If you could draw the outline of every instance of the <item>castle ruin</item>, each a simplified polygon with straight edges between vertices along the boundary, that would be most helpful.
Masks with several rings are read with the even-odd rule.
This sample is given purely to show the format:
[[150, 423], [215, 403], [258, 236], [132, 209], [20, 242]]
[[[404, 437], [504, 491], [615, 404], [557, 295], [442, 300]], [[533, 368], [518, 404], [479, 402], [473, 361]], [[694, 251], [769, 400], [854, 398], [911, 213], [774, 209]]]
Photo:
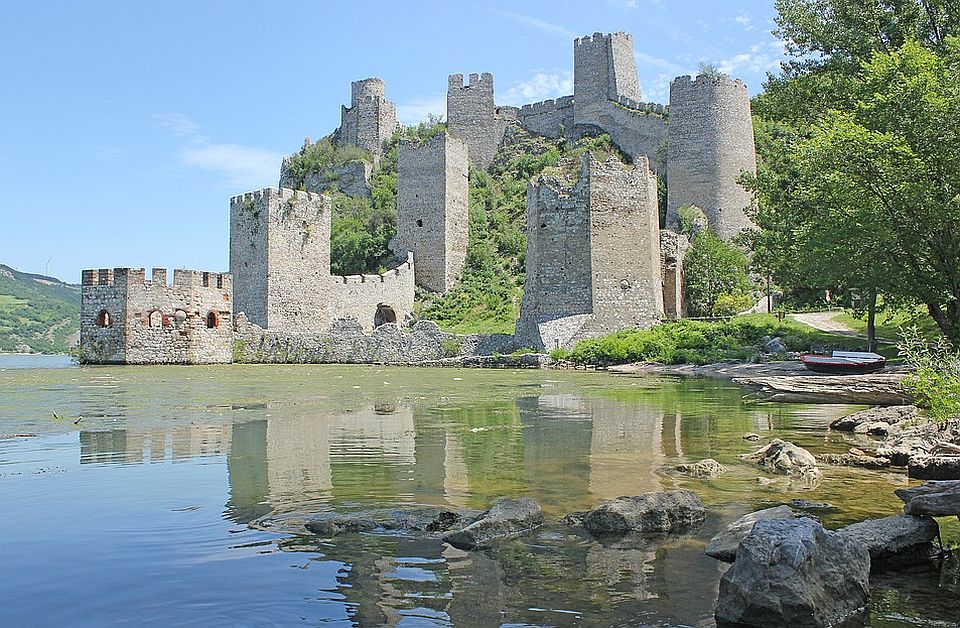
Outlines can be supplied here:
[[[489, 169], [500, 151], [521, 136], [532, 135], [559, 141], [606, 134], [630, 163], [584, 156], [576, 181], [546, 174], [528, 186], [526, 276], [516, 336], [476, 338], [461, 344], [460, 352], [572, 347], [578, 340], [683, 316], [682, 283], [686, 238], [676, 233], [677, 209], [694, 204], [704, 211], [710, 228], [728, 241], [750, 224], [745, 211], [752, 199], [738, 178], [757, 169], [747, 86], [726, 76], [678, 77], [671, 84], [669, 105], [642, 102], [631, 35], [597, 33], [573, 41], [574, 94], [518, 107], [496, 106], [492, 73], [448, 76], [446, 132], [421, 143], [402, 142], [399, 148], [396, 237], [390, 242], [394, 266], [379, 273], [340, 277], [330, 272], [331, 187], [352, 196], [370, 196], [370, 176], [398, 127], [395, 104], [387, 100], [384, 81], [375, 77], [351, 83], [351, 106], [342, 106], [340, 127], [329, 137], [336, 144], [369, 150], [373, 164], [358, 160], [298, 179], [290, 172], [291, 158], [284, 159], [279, 186], [232, 197], [230, 204], [230, 275], [182, 274], [171, 288], [159, 279], [149, 282], [132, 269], [84, 271], [82, 343], [86, 362], [230, 362], [231, 322], [238, 343], [258, 345], [265, 353], [254, 354], [261, 361], [403, 361], [445, 355], [449, 335], [421, 320], [408, 335], [400, 329], [413, 318], [415, 285], [440, 294], [455, 286], [465, 266], [468, 240], [468, 168]], [[660, 231], [656, 177], [667, 178], [667, 230]]]
[[172, 285], [167, 284], [167, 269], [153, 268], [150, 281], [146, 279], [144, 269], [123, 268], [86, 270], [82, 271], [80, 356], [82, 362], [127, 364], [182, 363], [186, 364], [229, 363], [232, 359], [233, 337], [232, 277], [228, 274], [175, 269]]

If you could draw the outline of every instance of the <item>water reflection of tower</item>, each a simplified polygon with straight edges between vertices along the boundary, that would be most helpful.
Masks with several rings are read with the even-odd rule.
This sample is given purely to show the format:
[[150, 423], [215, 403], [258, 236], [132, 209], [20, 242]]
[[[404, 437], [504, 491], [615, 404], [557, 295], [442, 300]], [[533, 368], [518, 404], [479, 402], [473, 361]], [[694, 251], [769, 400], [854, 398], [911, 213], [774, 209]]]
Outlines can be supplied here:
[[131, 464], [172, 460], [181, 460], [199, 457], [225, 455], [231, 450], [231, 425], [191, 425], [174, 427], [167, 429], [137, 429], [81, 430], [79, 437], [80, 443], [80, 464], [105, 464], [116, 463]]

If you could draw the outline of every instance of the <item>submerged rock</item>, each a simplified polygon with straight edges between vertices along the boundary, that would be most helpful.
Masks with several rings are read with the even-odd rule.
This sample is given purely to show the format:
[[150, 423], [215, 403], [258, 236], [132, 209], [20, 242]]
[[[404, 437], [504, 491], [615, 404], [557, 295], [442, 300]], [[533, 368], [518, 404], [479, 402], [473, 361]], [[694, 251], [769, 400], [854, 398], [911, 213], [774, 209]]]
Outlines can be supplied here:
[[793, 520], [759, 521], [737, 549], [737, 561], [721, 578], [715, 615], [717, 620], [751, 626], [775, 626], [812, 627], [833, 626], [864, 612], [868, 602], [870, 558], [866, 546], [850, 536], [826, 530], [813, 519], [801, 518]]
[[754, 433], [747, 433], [742, 436], [742, 439], [751, 442], [757, 442], [761, 440], [761, 435]]
[[743, 459], [756, 463], [761, 467], [775, 473], [800, 477], [814, 482], [820, 475], [816, 459], [810, 452], [789, 442], [778, 439], [774, 439], [766, 446], [754, 452], [741, 455]]
[[727, 562], [733, 562], [736, 558], [737, 549], [740, 543], [752, 530], [758, 521], [775, 520], [791, 520], [803, 517], [813, 517], [807, 513], [800, 513], [785, 505], [781, 505], [746, 514], [730, 524], [723, 530], [712, 538], [710, 542], [704, 550], [705, 555]]
[[891, 461], [885, 458], [848, 453], [842, 454], [821, 454], [816, 457], [818, 461], [832, 465], [857, 467], [875, 470], [884, 469], [891, 466]]
[[792, 499], [786, 504], [792, 508], [803, 510], [833, 510], [837, 508], [830, 503], [820, 502], [804, 499]]
[[308, 531], [326, 537], [332, 537], [342, 533], [375, 531], [377, 530], [434, 534], [460, 528], [479, 513], [475, 511], [455, 511], [438, 507], [426, 506], [405, 508], [364, 510], [353, 513], [325, 513], [314, 516], [304, 524]]
[[904, 510], [905, 514], [935, 516], [948, 516], [955, 515], [960, 517], [960, 481], [929, 481], [917, 487], [898, 489], [894, 493], [905, 503]]
[[464, 550], [474, 550], [484, 548], [499, 540], [515, 537], [539, 527], [544, 522], [544, 515], [538, 503], [529, 497], [518, 499], [500, 499], [487, 511], [474, 521], [462, 529], [443, 536], [443, 540], [456, 548]]
[[715, 460], [708, 458], [695, 463], [683, 464], [674, 467], [677, 471], [698, 477], [717, 477], [726, 472], [726, 469]]
[[884, 518], [867, 520], [844, 527], [837, 531], [861, 541], [868, 549], [871, 559], [871, 569], [887, 566], [916, 564], [928, 559], [933, 551], [932, 541], [939, 533], [938, 523], [933, 518], [908, 515], [893, 515]]
[[679, 532], [700, 526], [706, 518], [706, 511], [697, 494], [688, 490], [675, 490], [664, 492], [652, 492], [637, 496], [625, 496], [603, 502], [594, 510], [568, 515], [565, 522], [580, 525], [594, 534], [624, 534], [632, 532]]
[[861, 411], [840, 418], [830, 423], [830, 428], [834, 430], [862, 433], [869, 433], [867, 428], [862, 426], [873, 424], [884, 424], [888, 427], [902, 421], [916, 418], [920, 412], [915, 405], [898, 405], [896, 406], [876, 407]]

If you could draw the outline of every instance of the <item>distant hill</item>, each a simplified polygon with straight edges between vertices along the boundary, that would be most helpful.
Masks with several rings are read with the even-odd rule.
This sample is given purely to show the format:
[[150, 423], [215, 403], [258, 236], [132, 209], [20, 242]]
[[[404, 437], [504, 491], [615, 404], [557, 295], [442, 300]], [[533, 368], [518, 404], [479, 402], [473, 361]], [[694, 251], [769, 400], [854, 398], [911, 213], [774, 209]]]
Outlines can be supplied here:
[[0, 263], [0, 352], [66, 353], [76, 345], [79, 333], [80, 286], [63, 282], [55, 278], [21, 272]]

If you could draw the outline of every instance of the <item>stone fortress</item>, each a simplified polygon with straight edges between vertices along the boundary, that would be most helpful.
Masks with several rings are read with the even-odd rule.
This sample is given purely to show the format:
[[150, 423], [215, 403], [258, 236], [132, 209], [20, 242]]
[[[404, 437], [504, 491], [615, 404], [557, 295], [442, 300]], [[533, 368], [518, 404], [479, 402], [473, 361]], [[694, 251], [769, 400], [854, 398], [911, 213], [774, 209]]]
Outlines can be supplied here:
[[[165, 271], [154, 270], [153, 281], [145, 281], [143, 269], [102, 269], [83, 272], [81, 348], [82, 361], [116, 363], [215, 363], [236, 360], [274, 362], [415, 362], [459, 355], [508, 352], [525, 347], [541, 350], [572, 347], [579, 340], [683, 316], [681, 289], [686, 238], [676, 232], [678, 209], [691, 204], [703, 209], [711, 229], [728, 240], [750, 224], [745, 211], [752, 197], [737, 181], [743, 172], [756, 172], [756, 159], [749, 97], [745, 83], [722, 75], [683, 76], [671, 82], [669, 106], [642, 102], [631, 35], [597, 33], [574, 41], [574, 94], [521, 107], [497, 106], [492, 74], [451, 75], [448, 79], [446, 131], [426, 141], [402, 140], [399, 148], [396, 237], [389, 243], [396, 262], [383, 274], [337, 276], [330, 274], [331, 199], [324, 194], [334, 181], [339, 191], [352, 196], [370, 195], [371, 164], [358, 160], [299, 180], [295, 191], [289, 156], [281, 165], [280, 186], [233, 197], [230, 202], [230, 275], [177, 270], [173, 286], [166, 285]], [[528, 184], [526, 276], [520, 316], [513, 336], [454, 337], [428, 321], [418, 321], [409, 332], [402, 330], [413, 317], [415, 287], [442, 294], [456, 285], [465, 265], [468, 237], [469, 168], [488, 169], [501, 149], [525, 135], [570, 140], [606, 133], [631, 163], [584, 156], [575, 182], [545, 175]], [[330, 136], [334, 143], [368, 150], [376, 165], [399, 124], [381, 78], [353, 82], [350, 107], [342, 107], [340, 127]], [[659, 229], [657, 174], [667, 180], [667, 230]]]

